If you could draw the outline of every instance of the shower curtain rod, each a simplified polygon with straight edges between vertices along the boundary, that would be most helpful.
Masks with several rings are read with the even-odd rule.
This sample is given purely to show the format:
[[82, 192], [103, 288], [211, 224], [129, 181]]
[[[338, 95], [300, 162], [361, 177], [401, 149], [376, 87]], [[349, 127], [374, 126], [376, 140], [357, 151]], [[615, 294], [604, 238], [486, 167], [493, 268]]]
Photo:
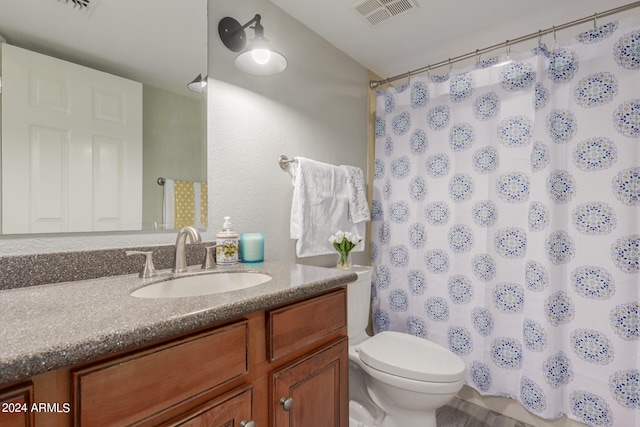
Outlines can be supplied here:
[[533, 33], [511, 40], [481, 49], [456, 57], [452, 58], [411, 71], [381, 80], [370, 80], [369, 86], [372, 90], [378, 88], [384, 84], [404, 78], [408, 78], [412, 75], [418, 74], [447, 65], [481, 55], [481, 54], [504, 47], [508, 49], [515, 44], [536, 38], [541, 38], [542, 36], [550, 33], [554, 33], [554, 41], [556, 31], [561, 30], [593, 20], [595, 26], [597, 19], [630, 10], [640, 6], [640, 0], [632, 3], [605, 11], [560, 25]]

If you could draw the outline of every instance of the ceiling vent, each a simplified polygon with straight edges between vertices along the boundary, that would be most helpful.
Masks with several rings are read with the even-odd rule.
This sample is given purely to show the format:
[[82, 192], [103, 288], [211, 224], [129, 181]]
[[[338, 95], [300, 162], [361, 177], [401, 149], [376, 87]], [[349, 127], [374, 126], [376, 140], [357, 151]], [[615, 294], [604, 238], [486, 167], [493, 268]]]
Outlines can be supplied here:
[[73, 8], [84, 13], [90, 13], [96, 6], [99, 0], [57, 0], [61, 3]]
[[368, 22], [371, 26], [375, 26], [392, 18], [406, 12], [419, 6], [416, 0], [359, 0], [351, 5], [351, 8], [360, 16]]

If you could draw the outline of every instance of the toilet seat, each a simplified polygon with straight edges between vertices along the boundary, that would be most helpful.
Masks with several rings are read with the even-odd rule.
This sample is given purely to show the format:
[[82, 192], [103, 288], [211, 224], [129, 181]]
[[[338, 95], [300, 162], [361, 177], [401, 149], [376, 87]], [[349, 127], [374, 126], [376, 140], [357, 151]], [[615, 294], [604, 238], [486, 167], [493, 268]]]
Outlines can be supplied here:
[[420, 381], [440, 383], [450, 383], [463, 380], [465, 371], [465, 365], [462, 359], [447, 349], [433, 342], [408, 334], [390, 331], [384, 331], [366, 340], [359, 345], [359, 357], [362, 362], [374, 369], [396, 376]]

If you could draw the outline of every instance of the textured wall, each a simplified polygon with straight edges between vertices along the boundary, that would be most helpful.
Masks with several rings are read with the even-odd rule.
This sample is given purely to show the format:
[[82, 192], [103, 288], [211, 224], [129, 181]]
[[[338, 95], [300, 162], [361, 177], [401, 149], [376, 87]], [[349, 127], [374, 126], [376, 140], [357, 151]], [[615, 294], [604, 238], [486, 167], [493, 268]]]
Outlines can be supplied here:
[[[224, 216], [230, 215], [237, 231], [265, 231], [265, 258], [295, 260], [295, 241], [288, 239], [292, 189], [290, 176], [278, 167], [278, 157], [282, 154], [292, 157], [301, 156], [333, 164], [352, 164], [366, 171], [367, 151], [367, 70], [266, 0], [235, 2], [212, 0], [209, 4], [209, 161], [210, 201], [209, 219], [210, 231], [220, 227]], [[288, 59], [289, 66], [282, 74], [266, 77], [254, 77], [236, 70], [233, 64], [236, 54], [223, 45], [217, 34], [217, 24], [222, 17], [230, 16], [245, 24], [257, 13], [261, 14], [265, 35], [274, 47]], [[335, 265], [336, 255], [300, 259], [298, 262], [326, 266]], [[362, 254], [354, 254], [354, 262], [364, 263]], [[253, 38], [253, 30], [247, 30], [247, 38]]]

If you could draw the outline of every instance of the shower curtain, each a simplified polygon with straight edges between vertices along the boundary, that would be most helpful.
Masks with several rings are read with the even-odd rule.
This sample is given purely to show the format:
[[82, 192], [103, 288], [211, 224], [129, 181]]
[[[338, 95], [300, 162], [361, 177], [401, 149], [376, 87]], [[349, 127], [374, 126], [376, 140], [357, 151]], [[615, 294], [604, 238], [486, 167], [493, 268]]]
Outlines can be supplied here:
[[372, 244], [374, 312], [374, 331], [396, 330], [431, 339], [463, 358], [467, 367], [466, 384], [483, 394], [515, 398], [530, 412], [550, 420], [566, 416], [593, 426], [640, 426], [639, 319], [640, 273], [640, 27], [612, 22], [546, 48], [543, 44], [527, 55], [491, 58], [467, 69], [444, 76], [412, 76], [406, 85], [377, 92], [377, 103]]

